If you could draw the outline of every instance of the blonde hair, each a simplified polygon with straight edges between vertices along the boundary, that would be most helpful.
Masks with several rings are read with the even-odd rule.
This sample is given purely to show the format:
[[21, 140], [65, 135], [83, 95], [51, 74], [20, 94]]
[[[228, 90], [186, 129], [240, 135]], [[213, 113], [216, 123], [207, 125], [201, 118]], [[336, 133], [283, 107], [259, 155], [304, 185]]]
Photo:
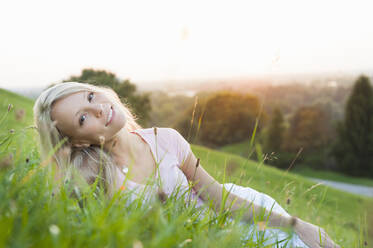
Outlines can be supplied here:
[[41, 158], [47, 159], [49, 153], [55, 149], [53, 157], [61, 174], [64, 179], [70, 179], [71, 175], [72, 169], [76, 169], [88, 184], [92, 184], [99, 175], [99, 185], [103, 186], [106, 194], [112, 196], [115, 190], [116, 182], [115, 172], [116, 167], [110, 155], [98, 146], [83, 147], [79, 148], [73, 146], [67, 137], [56, 128], [56, 124], [51, 117], [51, 113], [54, 103], [58, 100], [71, 94], [83, 91], [101, 92], [110, 95], [118, 104], [118, 106], [122, 106], [127, 120], [125, 127], [129, 132], [142, 127], [136, 121], [135, 117], [128, 108], [128, 107], [122, 104], [117, 94], [111, 88], [101, 87], [83, 83], [73, 82], [68, 82], [55, 85], [43, 91], [34, 104], [34, 121], [40, 137]]

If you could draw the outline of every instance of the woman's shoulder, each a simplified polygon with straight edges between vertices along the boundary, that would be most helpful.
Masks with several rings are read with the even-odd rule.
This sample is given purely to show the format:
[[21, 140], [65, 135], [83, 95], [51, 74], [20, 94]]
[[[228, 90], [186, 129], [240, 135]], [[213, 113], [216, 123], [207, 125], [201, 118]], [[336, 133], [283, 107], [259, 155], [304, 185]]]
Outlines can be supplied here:
[[179, 162], [185, 160], [187, 155], [188, 155], [190, 150], [191, 150], [190, 145], [184, 137], [176, 130], [172, 128], [160, 127], [153, 127], [151, 128], [139, 129], [135, 131], [137, 132], [147, 140], [150, 142], [153, 147], [158, 147], [162, 148], [167, 153], [175, 155]]
[[166, 127], [152, 127], [150, 128], [146, 128], [133, 130], [136, 132], [140, 132], [146, 134], [152, 134], [155, 136], [176, 136], [181, 134], [176, 130], [172, 128]]
[[172, 128], [166, 127], [154, 127], [150, 128], [140, 129], [134, 130], [139, 133], [140, 133], [140, 135], [148, 137], [152, 142], [153, 143], [158, 143], [158, 145], [170, 146], [170, 149], [187, 149], [189, 148], [189, 144], [183, 136], [176, 130]]

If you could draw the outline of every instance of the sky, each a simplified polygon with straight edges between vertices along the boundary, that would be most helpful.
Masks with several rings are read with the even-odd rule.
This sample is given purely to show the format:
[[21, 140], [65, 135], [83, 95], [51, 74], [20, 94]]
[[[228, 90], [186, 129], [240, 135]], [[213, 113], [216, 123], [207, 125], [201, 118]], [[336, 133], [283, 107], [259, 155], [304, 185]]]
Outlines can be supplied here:
[[44, 87], [49, 84], [58, 82], [72, 75], [79, 75], [83, 68], [105, 69], [114, 73], [121, 79], [129, 79], [134, 83], [216, 78], [241, 77], [282, 73], [303, 73], [365, 71], [373, 71], [373, 18], [371, 1], [317, 1], [298, 1], [277, 0], [273, 1], [195, 0], [144, 1], [140, 0], [124, 1], [93, 1], [66, 0], [62, 1], [29, 1], [5, 0], [0, 2], [0, 88], [15, 88]]

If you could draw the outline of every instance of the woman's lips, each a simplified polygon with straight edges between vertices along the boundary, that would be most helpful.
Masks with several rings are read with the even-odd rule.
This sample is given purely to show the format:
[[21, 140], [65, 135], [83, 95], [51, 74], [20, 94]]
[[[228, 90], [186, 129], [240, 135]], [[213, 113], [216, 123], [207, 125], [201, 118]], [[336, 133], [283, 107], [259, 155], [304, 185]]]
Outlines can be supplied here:
[[115, 112], [112, 106], [109, 111], [108, 119], [109, 119], [107, 123], [106, 124], [107, 127], [112, 121], [115, 115]]

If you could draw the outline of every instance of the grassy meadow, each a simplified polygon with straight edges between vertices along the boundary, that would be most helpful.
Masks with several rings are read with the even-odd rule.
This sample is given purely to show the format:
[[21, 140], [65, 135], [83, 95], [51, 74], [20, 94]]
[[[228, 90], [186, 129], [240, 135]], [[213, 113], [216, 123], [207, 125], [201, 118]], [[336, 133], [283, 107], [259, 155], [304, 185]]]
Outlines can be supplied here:
[[[310, 177], [341, 182], [353, 184], [363, 185], [373, 187], [373, 179], [367, 178], [360, 178], [348, 176], [342, 174], [334, 171], [320, 171], [307, 167], [300, 165], [300, 166], [296, 162], [292, 169], [293, 173], [301, 175], [305, 177]], [[220, 151], [224, 152], [238, 155], [246, 158], [249, 157], [249, 147], [250, 140], [245, 141], [233, 144], [227, 145], [221, 148]]]
[[[68, 197], [72, 190], [68, 182], [63, 184], [60, 193], [53, 194], [53, 178], [49, 169], [39, 158], [36, 143], [36, 132], [32, 127], [32, 109], [33, 101], [0, 89], [0, 153], [0, 247], [185, 247], [263, 247], [261, 239], [255, 243], [250, 237], [243, 241], [241, 233], [246, 226], [238, 225], [240, 217], [235, 217], [234, 221], [229, 221], [230, 213], [224, 210], [216, 214], [211, 210], [202, 210], [186, 205], [175, 197], [165, 199], [161, 197], [150, 206], [140, 199], [130, 202], [128, 192], [119, 192], [110, 200], [105, 199], [102, 192], [98, 192], [88, 188], [77, 194], [79, 199]], [[256, 189], [273, 197], [291, 214], [323, 227], [334, 240], [343, 247], [370, 247], [373, 243], [373, 200], [343, 192], [311, 182], [303, 176], [285, 172], [269, 166], [252, 161], [231, 153], [213, 150], [192, 144], [192, 150], [201, 160], [201, 165], [221, 182], [231, 182]]]

